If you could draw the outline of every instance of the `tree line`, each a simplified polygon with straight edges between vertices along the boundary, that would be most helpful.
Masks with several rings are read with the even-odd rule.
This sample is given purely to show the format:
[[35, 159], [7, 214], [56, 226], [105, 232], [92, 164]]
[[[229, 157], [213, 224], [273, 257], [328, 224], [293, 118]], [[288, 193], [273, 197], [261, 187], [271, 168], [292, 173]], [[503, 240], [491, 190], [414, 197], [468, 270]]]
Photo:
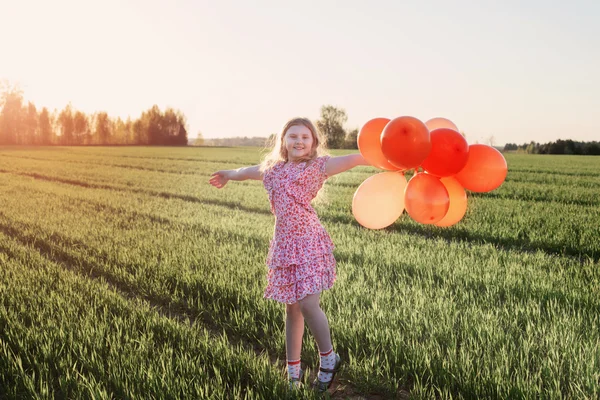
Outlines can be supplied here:
[[518, 145], [514, 143], [507, 143], [504, 147], [504, 152], [519, 152], [529, 154], [556, 154], [579, 155], [600, 155], [600, 142], [596, 141], [588, 142], [582, 142], [570, 140], [571, 139], [565, 140], [559, 139], [558, 141], [541, 144], [533, 141], [529, 143]]
[[[347, 130], [343, 127], [348, 118], [345, 110], [341, 108], [330, 105], [323, 105], [320, 111], [320, 118], [314, 122], [325, 138], [327, 147], [331, 149], [357, 149], [357, 137], [359, 132], [358, 128]], [[211, 139], [205, 138], [199, 133], [198, 138], [193, 143], [193, 145], [202, 146], [253, 146], [264, 147], [269, 145], [277, 134], [273, 133], [268, 137], [247, 137], [219, 138]]]
[[0, 88], [0, 145], [168, 145], [187, 145], [186, 117], [180, 111], [169, 108], [162, 112], [156, 105], [145, 111], [135, 120], [110, 117], [106, 112], [99, 112], [89, 115], [75, 109], [69, 103], [63, 110], [51, 112], [45, 107], [40, 110], [31, 102], [25, 103], [22, 90], [4, 82]]

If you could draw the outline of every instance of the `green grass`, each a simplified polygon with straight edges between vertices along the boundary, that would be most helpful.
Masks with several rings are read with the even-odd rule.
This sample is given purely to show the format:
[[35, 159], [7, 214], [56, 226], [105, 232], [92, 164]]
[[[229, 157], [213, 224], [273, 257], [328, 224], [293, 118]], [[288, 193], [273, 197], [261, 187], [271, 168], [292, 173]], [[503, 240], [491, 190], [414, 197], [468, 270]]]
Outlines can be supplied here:
[[[207, 184], [211, 172], [257, 163], [260, 159], [258, 148], [46, 148], [0, 147], [0, 327], [0, 393], [16, 398], [179, 398], [268, 398], [285, 396], [283, 306], [261, 298], [266, 281], [265, 259], [274, 221], [260, 181], [231, 182], [220, 191]], [[339, 377], [342, 386], [334, 397], [377, 394], [384, 398], [401, 397], [407, 390], [413, 398], [597, 398], [600, 394], [600, 204], [596, 194], [600, 181], [600, 157], [507, 155], [508, 179], [498, 190], [485, 194], [470, 194], [466, 217], [456, 226], [444, 229], [417, 224], [405, 215], [386, 230], [370, 231], [358, 226], [351, 213], [352, 195], [362, 181], [378, 171], [364, 166], [329, 179], [317, 212], [336, 245], [339, 281], [322, 297], [322, 305], [329, 318], [335, 347], [348, 362]], [[306, 334], [302, 360], [314, 368], [318, 362], [315, 342]]]

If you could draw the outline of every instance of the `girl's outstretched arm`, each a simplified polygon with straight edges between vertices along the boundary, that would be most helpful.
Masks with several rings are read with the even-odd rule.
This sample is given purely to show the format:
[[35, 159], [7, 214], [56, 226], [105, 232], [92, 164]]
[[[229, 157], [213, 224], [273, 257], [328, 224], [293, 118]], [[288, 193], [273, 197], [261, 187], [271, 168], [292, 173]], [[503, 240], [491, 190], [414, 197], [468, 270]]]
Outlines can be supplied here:
[[258, 180], [262, 180], [263, 176], [262, 172], [260, 170], [260, 165], [255, 165], [248, 167], [244, 167], [234, 170], [221, 170], [211, 174], [211, 177], [209, 181], [210, 184], [218, 188], [224, 187], [229, 180], [241, 181], [249, 179]]
[[348, 155], [343, 156], [331, 157], [327, 162], [325, 167], [325, 171], [328, 177], [348, 170], [357, 166], [364, 165], [370, 165], [363, 157], [360, 153]]

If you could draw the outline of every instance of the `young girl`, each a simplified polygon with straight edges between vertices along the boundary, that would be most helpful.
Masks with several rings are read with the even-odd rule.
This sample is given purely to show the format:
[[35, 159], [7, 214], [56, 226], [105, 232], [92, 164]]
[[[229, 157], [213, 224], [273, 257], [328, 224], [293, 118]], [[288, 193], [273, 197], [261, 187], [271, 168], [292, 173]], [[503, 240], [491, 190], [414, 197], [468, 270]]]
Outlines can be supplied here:
[[268, 194], [272, 212], [276, 217], [276, 223], [267, 258], [268, 272], [268, 283], [263, 296], [286, 304], [286, 352], [290, 387], [299, 387], [303, 373], [300, 367], [300, 357], [305, 320], [316, 341], [320, 352], [320, 370], [314, 384], [320, 392], [328, 389], [341, 363], [341, 359], [333, 350], [327, 317], [320, 307], [320, 292], [332, 287], [336, 278], [336, 262], [333, 255], [334, 245], [321, 223], [311, 203], [327, 178], [356, 166], [368, 164], [360, 154], [332, 157], [324, 154], [324, 141], [312, 122], [304, 118], [294, 118], [286, 123], [276, 138], [272, 152], [266, 156], [262, 164], [233, 170], [223, 170], [211, 174], [210, 184], [220, 189], [230, 180], [242, 181], [248, 179], [262, 180]]

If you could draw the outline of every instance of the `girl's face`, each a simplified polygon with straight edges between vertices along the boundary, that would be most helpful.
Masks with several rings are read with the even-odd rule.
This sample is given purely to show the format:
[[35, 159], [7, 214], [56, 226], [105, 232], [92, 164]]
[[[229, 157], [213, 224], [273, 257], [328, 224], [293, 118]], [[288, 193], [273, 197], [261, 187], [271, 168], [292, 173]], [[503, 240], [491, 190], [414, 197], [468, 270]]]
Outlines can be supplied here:
[[294, 161], [307, 158], [311, 154], [313, 143], [314, 142], [312, 133], [309, 128], [303, 125], [296, 125], [289, 127], [285, 134], [284, 139], [289, 161]]

